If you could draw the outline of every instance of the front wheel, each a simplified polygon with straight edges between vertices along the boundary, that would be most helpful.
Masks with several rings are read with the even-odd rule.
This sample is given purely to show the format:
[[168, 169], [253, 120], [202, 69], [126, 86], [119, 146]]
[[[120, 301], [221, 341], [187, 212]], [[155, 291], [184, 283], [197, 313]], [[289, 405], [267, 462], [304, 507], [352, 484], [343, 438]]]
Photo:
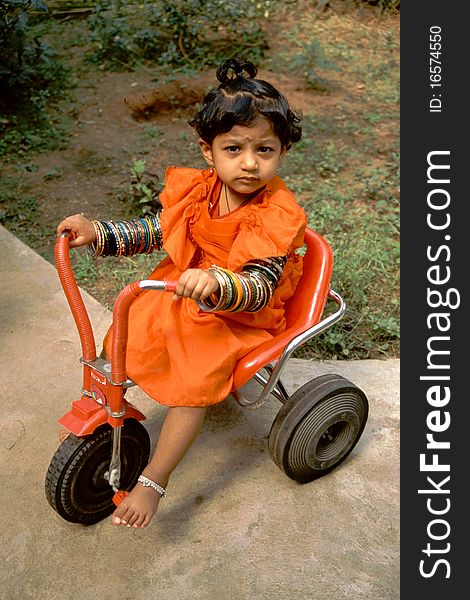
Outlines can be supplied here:
[[[108, 425], [104, 425], [88, 436], [82, 438], [71, 433], [57, 449], [50, 463], [45, 479], [45, 492], [47, 500], [57, 513], [67, 521], [86, 525], [96, 523], [111, 514], [115, 508], [113, 501], [114, 492], [104, 475], [108, 471], [112, 452], [112, 443], [113, 429]], [[120, 487], [124, 490], [132, 489], [136, 483], [139, 476], [148, 463], [150, 451], [150, 440], [146, 428], [135, 419], [125, 419], [121, 434], [121, 468]]]

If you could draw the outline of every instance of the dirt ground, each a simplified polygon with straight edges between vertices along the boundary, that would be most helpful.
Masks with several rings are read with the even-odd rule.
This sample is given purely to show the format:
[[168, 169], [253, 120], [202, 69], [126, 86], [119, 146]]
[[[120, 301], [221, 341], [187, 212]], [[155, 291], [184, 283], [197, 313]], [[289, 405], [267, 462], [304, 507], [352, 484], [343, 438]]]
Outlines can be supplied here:
[[[73, 91], [74, 101], [69, 113], [74, 118], [70, 135], [63, 148], [47, 153], [37, 154], [30, 158], [32, 167], [22, 168], [22, 185], [38, 202], [37, 219], [42, 230], [51, 232], [41, 239], [35, 249], [48, 259], [52, 257], [55, 226], [64, 216], [79, 212], [96, 219], [121, 218], [128, 208], [119, 199], [128, 188], [130, 181], [130, 167], [136, 159], [145, 159], [147, 172], [162, 182], [168, 165], [203, 167], [195, 134], [187, 122], [196, 110], [195, 101], [201, 98], [206, 90], [217, 84], [214, 69], [196, 75], [189, 79], [185, 77], [168, 82], [156, 80], [154, 71], [147, 68], [132, 72], [111, 72], [99, 70], [82, 72]], [[345, 120], [361, 109], [367, 100], [368, 88], [349, 74], [347, 67], [325, 73], [329, 83], [328, 91], [309, 88], [303, 73], [260, 70], [258, 76], [271, 82], [283, 92], [294, 107], [307, 115], [314, 112], [319, 122], [341, 114]], [[391, 32], [399, 38], [399, 14], [378, 15], [376, 8], [361, 2], [328, 2], [324, 9], [315, 11], [318, 39], [333, 39], [345, 44], [355, 36], [355, 43], [363, 35], [365, 56], [374, 51], [370, 40], [379, 32]], [[290, 10], [291, 3], [286, 3], [282, 29], [275, 23], [271, 24], [269, 56], [282, 53], [286, 43], [282, 32], [289, 30], [299, 17]], [[386, 159], [380, 152], [380, 147], [390, 147], [397, 130], [388, 122], [375, 128], [375, 143], [379, 149], [370, 160], [371, 165], [379, 165]], [[335, 144], [351, 146], [362, 143], [358, 126], [358, 131], [349, 131], [346, 139], [336, 139]], [[89, 290], [98, 300], [108, 303], [106, 286], [102, 283]], [[3, 174], [17, 177], [18, 165], [9, 164], [3, 170]], [[311, 2], [295, 2], [311, 19]], [[301, 204], [309, 200], [300, 193], [297, 198]]]

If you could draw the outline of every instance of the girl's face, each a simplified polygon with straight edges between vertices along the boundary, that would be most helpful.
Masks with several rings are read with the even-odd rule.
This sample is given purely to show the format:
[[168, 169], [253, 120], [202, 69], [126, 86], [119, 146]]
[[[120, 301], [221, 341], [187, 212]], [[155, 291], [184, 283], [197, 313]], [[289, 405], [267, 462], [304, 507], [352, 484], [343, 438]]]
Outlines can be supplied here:
[[274, 132], [270, 121], [264, 117], [258, 116], [250, 126], [235, 125], [229, 132], [216, 136], [211, 145], [201, 139], [199, 143], [203, 154], [208, 163], [213, 164], [221, 180], [227, 186], [227, 190], [233, 203], [240, 204], [256, 194], [276, 173], [282, 157], [285, 152], [278, 137]]

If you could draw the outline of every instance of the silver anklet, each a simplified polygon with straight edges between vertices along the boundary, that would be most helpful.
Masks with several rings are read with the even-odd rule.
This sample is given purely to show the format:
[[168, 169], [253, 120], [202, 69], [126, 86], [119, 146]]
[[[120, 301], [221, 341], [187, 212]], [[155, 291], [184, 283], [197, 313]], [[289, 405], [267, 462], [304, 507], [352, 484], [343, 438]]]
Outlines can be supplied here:
[[150, 479], [144, 476], [145, 475], [140, 475], [138, 479], [138, 482], [142, 484], [145, 487], [150, 487], [152, 488], [159, 493], [161, 497], [165, 497], [166, 495], [166, 490], [158, 484]]

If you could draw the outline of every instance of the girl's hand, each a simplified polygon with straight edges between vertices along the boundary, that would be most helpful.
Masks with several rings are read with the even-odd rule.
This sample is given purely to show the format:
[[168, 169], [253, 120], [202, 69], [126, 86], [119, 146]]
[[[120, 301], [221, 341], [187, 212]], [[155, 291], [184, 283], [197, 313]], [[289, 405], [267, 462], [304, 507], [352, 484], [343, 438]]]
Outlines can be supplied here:
[[177, 284], [173, 300], [177, 301], [182, 297], [187, 297], [196, 300], [206, 298], [218, 290], [219, 285], [214, 275], [207, 271], [202, 269], [187, 269], [180, 277]]
[[65, 218], [58, 224], [57, 231], [58, 235], [65, 230], [71, 230], [74, 235], [74, 239], [69, 242], [69, 247], [75, 247], [90, 244], [96, 241], [96, 233], [92, 221], [80, 214], [76, 214]]

